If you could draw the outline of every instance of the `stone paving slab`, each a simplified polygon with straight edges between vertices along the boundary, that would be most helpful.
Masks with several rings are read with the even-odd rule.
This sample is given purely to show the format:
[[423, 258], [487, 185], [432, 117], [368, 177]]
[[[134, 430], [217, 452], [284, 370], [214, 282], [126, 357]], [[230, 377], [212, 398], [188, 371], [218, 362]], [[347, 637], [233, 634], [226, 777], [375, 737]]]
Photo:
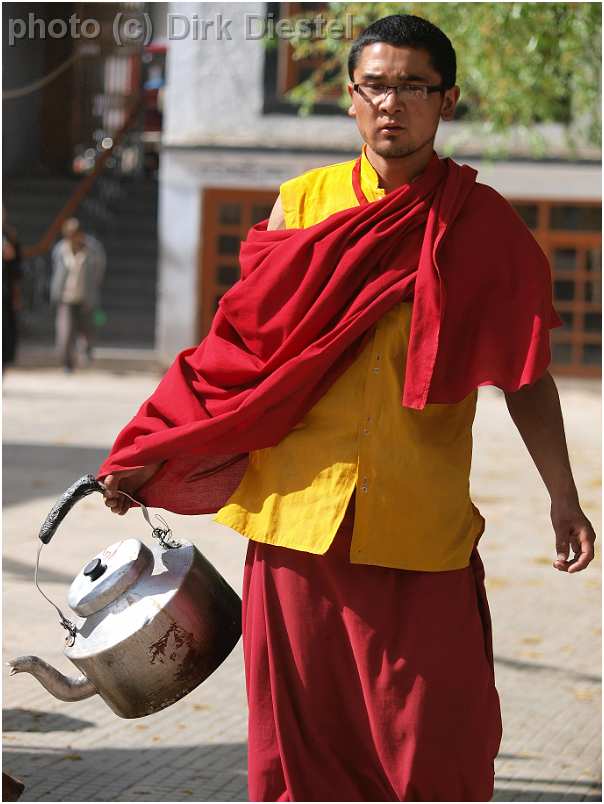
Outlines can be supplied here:
[[[495, 389], [480, 390], [472, 481], [473, 498], [488, 520], [481, 545], [494, 628], [496, 675], [504, 719], [504, 737], [498, 761], [494, 801], [600, 801], [601, 562], [599, 556], [588, 571], [572, 577], [552, 570], [553, 538], [545, 490], [507, 413], [502, 395]], [[55, 700], [29, 676], [10, 677], [3, 667], [4, 768], [26, 781], [25, 801], [246, 801], [246, 704], [241, 642], [221, 668], [193, 693], [164, 711], [140, 720], [119, 720], [98, 697], [69, 705]], [[158, 382], [155, 374], [92, 370], [66, 376], [51, 368], [8, 371], [4, 381], [4, 442], [3, 659], [35, 652], [67, 674], [74, 669], [62, 655], [63, 634], [55, 612], [32, 585], [38, 528], [59, 494], [81, 475], [97, 468], [117, 432]], [[112, 517], [97, 494], [78, 503], [42, 554], [40, 582], [45, 592], [63, 608], [71, 579], [94, 553], [111, 542], [129, 535], [147, 539], [148, 527], [137, 510], [122, 517]], [[571, 456], [584, 508], [600, 533], [600, 386], [594, 381], [559, 380]], [[240, 594], [246, 539], [206, 517], [166, 515], [176, 535], [192, 540]]]

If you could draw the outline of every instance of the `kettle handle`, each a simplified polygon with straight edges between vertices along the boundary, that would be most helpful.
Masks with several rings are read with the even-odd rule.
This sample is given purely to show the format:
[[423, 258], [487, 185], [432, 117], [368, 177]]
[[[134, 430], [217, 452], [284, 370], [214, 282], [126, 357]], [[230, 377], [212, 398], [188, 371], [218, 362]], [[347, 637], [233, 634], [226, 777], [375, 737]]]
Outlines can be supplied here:
[[52, 538], [58, 527], [74, 505], [81, 499], [96, 491], [103, 492], [104, 488], [102, 484], [91, 474], [87, 474], [82, 477], [66, 490], [57, 501], [47, 516], [39, 532], [39, 538], [44, 544], [48, 544]]

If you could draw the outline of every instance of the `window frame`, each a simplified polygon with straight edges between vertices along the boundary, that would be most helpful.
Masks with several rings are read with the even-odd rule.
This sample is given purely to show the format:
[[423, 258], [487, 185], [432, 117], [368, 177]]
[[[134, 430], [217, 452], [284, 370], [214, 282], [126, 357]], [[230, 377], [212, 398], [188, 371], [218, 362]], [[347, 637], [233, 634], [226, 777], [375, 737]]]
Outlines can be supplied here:
[[[574, 298], [570, 300], [557, 300], [554, 293], [553, 303], [557, 313], [571, 313], [574, 319], [570, 330], [559, 327], [551, 330], [552, 353], [556, 344], [570, 344], [571, 358], [568, 363], [556, 362], [552, 355], [551, 369], [555, 374], [578, 377], [601, 377], [601, 363], [587, 364], [581, 359], [584, 344], [602, 344], [602, 331], [585, 331], [585, 316], [589, 313], [601, 314], [602, 307], [601, 296], [591, 301], [586, 301], [584, 291], [588, 280], [601, 283], [601, 270], [587, 271], [587, 251], [591, 248], [602, 250], [602, 231], [574, 229], [553, 229], [550, 225], [550, 214], [552, 209], [558, 207], [580, 207], [601, 208], [601, 201], [582, 199], [564, 199], [522, 198], [508, 197], [511, 206], [535, 206], [537, 210], [536, 228], [529, 228], [547, 257], [551, 268], [553, 286], [556, 281], [573, 281], [575, 287]], [[574, 269], [560, 269], [555, 267], [555, 250], [567, 248], [577, 251], [577, 263]]]

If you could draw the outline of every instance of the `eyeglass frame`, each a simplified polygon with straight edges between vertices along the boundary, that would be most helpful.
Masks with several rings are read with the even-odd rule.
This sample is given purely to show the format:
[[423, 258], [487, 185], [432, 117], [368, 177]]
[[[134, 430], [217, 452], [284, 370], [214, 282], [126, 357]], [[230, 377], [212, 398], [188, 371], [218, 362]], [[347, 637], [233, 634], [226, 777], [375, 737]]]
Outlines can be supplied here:
[[[431, 93], [445, 91], [444, 84], [436, 85], [414, 84], [410, 82], [404, 82], [397, 85], [381, 85], [385, 91], [385, 93], [379, 100], [367, 98], [368, 102], [373, 104], [377, 102], [381, 103], [388, 97], [389, 91], [394, 89], [397, 99], [400, 99], [399, 90], [401, 87], [412, 86], [419, 89], [421, 87], [424, 91], [424, 96], [423, 100], [426, 101]], [[363, 95], [359, 90], [360, 87], [368, 86], [367, 84], [359, 83], [352, 83], [353, 90], [363, 97]]]

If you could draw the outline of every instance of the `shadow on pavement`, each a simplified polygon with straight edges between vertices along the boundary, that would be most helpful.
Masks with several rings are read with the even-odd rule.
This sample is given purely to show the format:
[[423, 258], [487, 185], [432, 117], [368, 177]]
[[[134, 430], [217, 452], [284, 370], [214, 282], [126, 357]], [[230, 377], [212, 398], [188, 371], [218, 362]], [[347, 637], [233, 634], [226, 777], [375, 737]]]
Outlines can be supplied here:
[[247, 801], [247, 745], [240, 743], [161, 748], [161, 739], [156, 736], [156, 747], [78, 750], [75, 739], [72, 751], [50, 752], [46, 749], [24, 751], [5, 745], [2, 769], [24, 780], [26, 787], [21, 801], [141, 801], [158, 800], [181, 801]]
[[55, 731], [65, 732], [70, 731], [79, 731], [96, 726], [94, 722], [54, 712], [39, 711], [20, 708], [2, 709], [3, 731], [20, 732], [36, 732], [45, 733]]
[[[525, 802], [534, 801], [602, 801], [601, 788], [599, 784], [591, 782], [567, 780], [566, 781], [541, 779], [500, 778], [499, 782], [506, 781], [514, 783], [514, 787], [509, 786], [499, 787], [496, 780], [493, 801], [521, 801]], [[526, 782], [531, 786], [523, 787], [522, 782]], [[572, 784], [572, 792], [567, 788]]]
[[[24, 562], [4, 556], [2, 561], [3, 575], [11, 575], [14, 577], [27, 578], [33, 582], [34, 578], [34, 563], [28, 563]], [[73, 580], [73, 574], [69, 575], [50, 569], [44, 568], [40, 568], [38, 574], [38, 579], [39, 583], [58, 583], [66, 585], [70, 585]]]
[[599, 684], [601, 681], [601, 676], [572, 670], [567, 667], [560, 667], [532, 662], [528, 662], [496, 656], [494, 658], [495, 664], [503, 666], [513, 670], [526, 671], [536, 673], [560, 674], [566, 677], [572, 676], [576, 680]]
[[36, 498], [49, 496], [58, 498], [69, 486], [82, 476], [88, 473], [94, 474], [107, 455], [110, 447], [106, 449], [61, 445], [9, 443], [3, 443], [3, 495], [4, 507], [30, 501]]
[[[161, 748], [160, 737], [154, 737], [159, 742], [155, 748], [80, 750], [76, 747], [69, 753], [64, 752], [4, 750], [4, 770], [21, 777], [27, 786], [22, 801], [141, 801], [146, 800], [191, 801], [247, 801], [246, 764], [246, 745], [241, 743]], [[574, 780], [497, 777], [493, 801], [550, 801], [601, 801], [600, 787], [597, 782]]]

